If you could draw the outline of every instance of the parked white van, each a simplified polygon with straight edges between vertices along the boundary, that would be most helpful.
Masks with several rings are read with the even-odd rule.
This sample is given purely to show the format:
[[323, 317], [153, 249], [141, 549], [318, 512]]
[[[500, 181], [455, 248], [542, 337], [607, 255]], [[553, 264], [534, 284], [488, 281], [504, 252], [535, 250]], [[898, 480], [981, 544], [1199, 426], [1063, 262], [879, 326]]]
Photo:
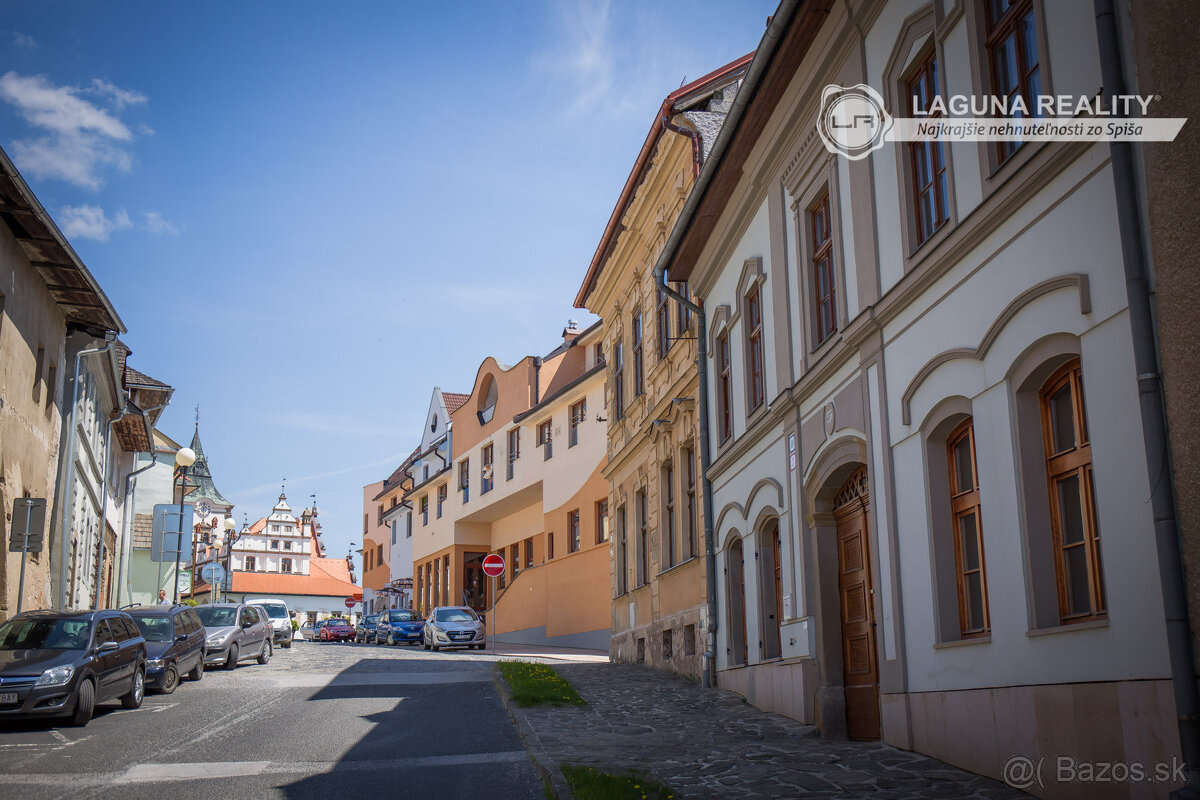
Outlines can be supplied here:
[[294, 634], [291, 622], [291, 617], [288, 607], [283, 600], [272, 598], [245, 599], [245, 603], [259, 606], [266, 610], [270, 618], [273, 642], [278, 646], [285, 648], [291, 648]]

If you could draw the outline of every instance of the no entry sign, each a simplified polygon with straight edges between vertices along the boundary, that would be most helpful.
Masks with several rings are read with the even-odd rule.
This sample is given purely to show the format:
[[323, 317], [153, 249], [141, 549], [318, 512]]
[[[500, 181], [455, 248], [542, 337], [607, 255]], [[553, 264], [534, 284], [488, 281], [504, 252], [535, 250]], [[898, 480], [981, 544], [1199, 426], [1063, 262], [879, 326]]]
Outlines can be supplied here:
[[345, 604], [348, 609], [353, 608], [357, 604], [357, 600], [353, 597], [347, 597], [345, 600]]
[[497, 554], [488, 554], [482, 562], [482, 568], [485, 574], [490, 577], [498, 577], [504, 573], [505, 563], [503, 557]]

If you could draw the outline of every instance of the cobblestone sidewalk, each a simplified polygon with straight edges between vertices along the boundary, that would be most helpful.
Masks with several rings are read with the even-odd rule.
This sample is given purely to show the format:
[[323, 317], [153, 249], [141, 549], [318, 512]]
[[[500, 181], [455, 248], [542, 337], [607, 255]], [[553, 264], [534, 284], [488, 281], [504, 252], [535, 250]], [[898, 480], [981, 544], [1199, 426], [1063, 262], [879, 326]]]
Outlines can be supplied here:
[[[996, 782], [924, 756], [875, 743], [822, 740], [814, 727], [756, 709], [731, 692], [702, 689], [678, 677], [640, 666], [608, 664], [554, 665], [590, 704], [585, 707], [512, 707], [522, 733], [538, 761], [590, 765], [609, 772], [646, 774], [671, 787], [679, 797], [764, 798], [871, 798], [875, 800], [900, 800], [932, 798], [1024, 798], [1028, 796]], [[565, 786], [556, 775], [555, 786]]]

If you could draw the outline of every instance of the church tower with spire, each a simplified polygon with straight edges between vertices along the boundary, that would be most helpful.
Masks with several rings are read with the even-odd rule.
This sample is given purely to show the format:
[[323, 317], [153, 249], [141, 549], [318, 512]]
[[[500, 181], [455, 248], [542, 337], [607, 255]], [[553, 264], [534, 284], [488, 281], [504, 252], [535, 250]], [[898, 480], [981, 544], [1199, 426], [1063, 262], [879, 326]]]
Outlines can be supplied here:
[[188, 489], [186, 501], [195, 505], [194, 523], [211, 527], [217, 519], [217, 524], [231, 514], [234, 504], [222, 495], [215, 485], [199, 433], [198, 411], [196, 425], [190, 447], [196, 453], [196, 460], [188, 472]]

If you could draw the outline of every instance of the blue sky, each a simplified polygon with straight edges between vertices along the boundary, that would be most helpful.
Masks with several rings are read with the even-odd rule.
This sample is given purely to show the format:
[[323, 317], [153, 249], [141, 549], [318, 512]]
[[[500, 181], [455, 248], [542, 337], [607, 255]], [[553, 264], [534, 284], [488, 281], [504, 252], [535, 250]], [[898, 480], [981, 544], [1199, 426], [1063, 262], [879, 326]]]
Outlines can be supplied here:
[[267, 514], [283, 477], [295, 509], [316, 493], [331, 554], [361, 545], [361, 487], [386, 476], [417, 442], [432, 387], [469, 392], [478, 364], [489, 354], [508, 362], [553, 348], [567, 319], [593, 320], [571, 303], [656, 109], [668, 92], [756, 48], [775, 2], [347, 4], [288, 3], [0, 2], [0, 141], [106, 291], [128, 327], [131, 365], [177, 388], [160, 427], [175, 439], [191, 438], [194, 405], [201, 407], [201, 432], [218, 487], [252, 520]]

